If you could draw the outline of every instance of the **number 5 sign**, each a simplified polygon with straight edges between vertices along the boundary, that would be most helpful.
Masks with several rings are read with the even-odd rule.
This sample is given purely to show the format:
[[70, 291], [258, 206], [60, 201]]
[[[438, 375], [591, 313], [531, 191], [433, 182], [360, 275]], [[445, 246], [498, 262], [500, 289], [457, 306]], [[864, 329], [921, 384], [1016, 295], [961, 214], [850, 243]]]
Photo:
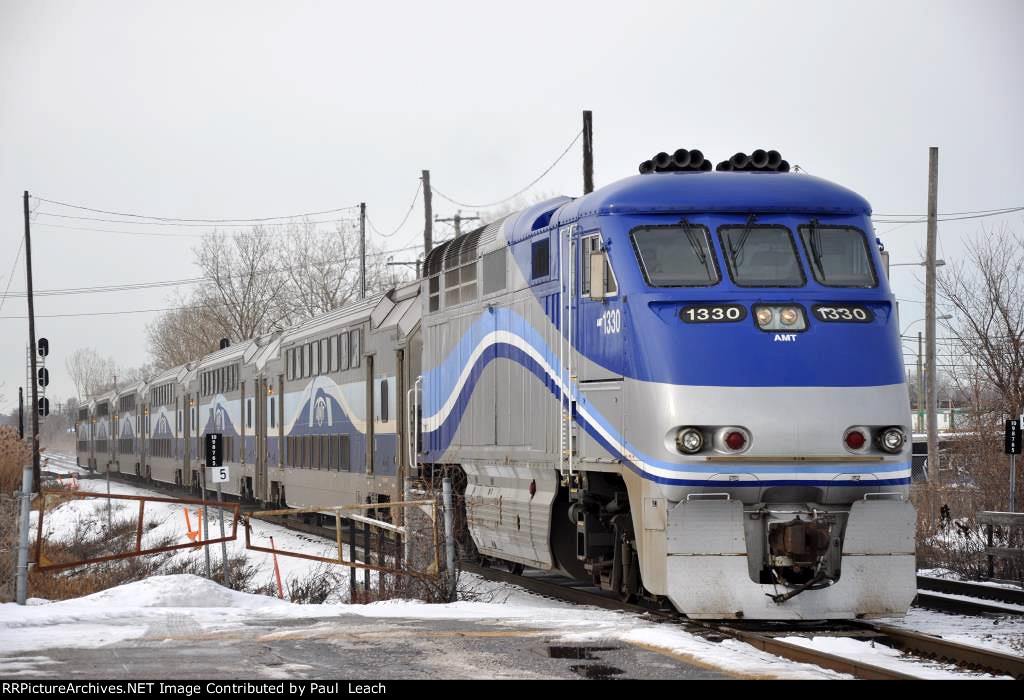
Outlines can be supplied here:
[[223, 435], [219, 433], [208, 433], [205, 437], [205, 448], [206, 464], [209, 470], [209, 477], [211, 482], [216, 483], [220, 483], [229, 481], [229, 471], [227, 467], [223, 466]]

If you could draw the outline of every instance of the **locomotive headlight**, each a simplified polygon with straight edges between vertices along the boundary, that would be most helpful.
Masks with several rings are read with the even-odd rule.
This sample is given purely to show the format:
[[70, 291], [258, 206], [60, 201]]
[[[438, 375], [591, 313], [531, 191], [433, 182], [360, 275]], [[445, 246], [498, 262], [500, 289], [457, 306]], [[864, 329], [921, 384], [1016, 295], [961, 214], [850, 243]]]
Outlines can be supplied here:
[[879, 439], [880, 446], [886, 451], [892, 453], [897, 453], [901, 451], [905, 442], [905, 436], [902, 430], [895, 427], [885, 429], [881, 433]]
[[690, 427], [688, 428], [680, 428], [676, 436], [676, 446], [679, 451], [686, 454], [694, 454], [698, 452], [703, 448], [704, 442], [704, 438], [702, 432], [695, 428]]
[[791, 326], [799, 320], [799, 313], [797, 309], [790, 307], [786, 307], [781, 310], [780, 315], [780, 320], [784, 325]]
[[758, 324], [762, 327], [766, 327], [770, 325], [773, 319], [773, 313], [771, 309], [766, 307], [762, 307], [756, 310], [756, 317]]

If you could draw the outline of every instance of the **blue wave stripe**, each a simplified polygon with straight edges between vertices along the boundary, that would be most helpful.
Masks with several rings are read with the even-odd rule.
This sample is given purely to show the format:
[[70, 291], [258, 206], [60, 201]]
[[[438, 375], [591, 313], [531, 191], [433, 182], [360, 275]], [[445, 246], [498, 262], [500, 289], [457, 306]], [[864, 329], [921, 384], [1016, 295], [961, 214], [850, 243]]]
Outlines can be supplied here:
[[[440, 459], [454, 438], [478, 381], [489, 363], [497, 358], [504, 358], [519, 364], [529, 371], [547, 387], [554, 397], [558, 396], [557, 382], [533, 358], [518, 347], [502, 342], [488, 346], [473, 365], [451, 411], [439, 427], [423, 434], [427, 461]], [[741, 466], [700, 463], [674, 463], [651, 459], [641, 455], [646, 464], [669, 471], [693, 473], [746, 475], [752, 473], [791, 475], [795, 473], [843, 475], [850, 474], [868, 475], [905, 472], [911, 467], [908, 463], [849, 464], [845, 465], [801, 463], [786, 466], [745, 463]], [[700, 480], [666, 477], [651, 473], [625, 456], [618, 448], [607, 441], [591, 423], [575, 412], [572, 418], [608, 451], [620, 459], [632, 470], [645, 478], [659, 483], [675, 485], [735, 487], [773, 485], [796, 485], [853, 486], [910, 484], [910, 477], [864, 481], [850, 480], [835, 480], [769, 479], [739, 481]], [[604, 430], [620, 441], [634, 454], [640, 454], [587, 405], [587, 411], [592, 414]], [[434, 400], [433, 405], [442, 406], [449, 397]]]

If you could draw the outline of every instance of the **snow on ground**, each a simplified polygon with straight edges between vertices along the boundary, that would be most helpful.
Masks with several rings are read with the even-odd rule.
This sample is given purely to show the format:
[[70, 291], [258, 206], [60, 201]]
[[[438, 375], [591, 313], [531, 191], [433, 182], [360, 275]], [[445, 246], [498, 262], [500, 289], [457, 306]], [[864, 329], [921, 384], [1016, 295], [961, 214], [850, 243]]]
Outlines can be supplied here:
[[990, 674], [969, 674], [954, 667], [905, 656], [899, 651], [885, 645], [843, 637], [817, 636], [811, 637], [792, 636], [781, 638], [785, 641], [846, 658], [855, 659], [868, 664], [910, 674], [924, 679], [941, 680], [963, 679], [967, 677], [981, 679], [994, 679]]
[[[341, 599], [318, 605], [297, 605], [270, 597], [230, 591], [204, 578], [189, 575], [157, 576], [74, 600], [18, 607], [13, 604], [0, 605], [0, 654], [60, 646], [98, 647], [143, 636], [154, 620], [185, 619], [204, 630], [238, 629], [250, 618], [290, 620], [305, 618], [315, 625], [333, 617], [349, 615], [378, 619], [462, 620], [544, 630], [567, 643], [612, 640], [668, 651], [690, 664], [719, 668], [738, 675], [789, 678], [838, 678], [844, 676], [812, 666], [789, 662], [734, 641], [711, 642], [670, 624], [658, 624], [640, 615], [577, 606], [536, 596], [512, 585], [492, 582], [465, 573], [459, 583], [470, 599], [446, 605], [396, 600], [350, 606]], [[915, 609], [904, 619], [883, 621], [959, 641], [1021, 654], [1020, 640], [1024, 638], [1024, 622], [954, 616]], [[855, 655], [866, 662], [933, 678], [965, 677], [947, 667], [910, 660], [888, 647], [837, 637], [791, 637], [788, 641], [843, 655]], [[337, 556], [333, 541], [290, 531], [278, 525], [255, 522], [252, 541], [267, 545], [272, 535], [276, 548], [326, 556]], [[47, 514], [44, 522], [47, 533], [65, 533], [106, 517], [106, 499], [66, 502]], [[169, 536], [185, 543], [184, 507], [180, 505], [148, 503], [145, 518], [158, 524], [144, 534], [143, 546]], [[269, 580], [273, 570], [272, 555], [245, 550], [242, 532], [238, 541], [228, 543], [229, 556], [244, 554], [261, 569], [256, 584]], [[298, 558], [278, 556], [282, 578], [302, 577], [325, 565]], [[111, 494], [162, 495], [133, 485], [110, 482]], [[48, 470], [75, 473], [74, 458], [52, 457]], [[81, 479], [80, 488], [105, 494], [107, 485], [102, 479]], [[118, 513], [122, 518], [137, 516], [137, 504], [129, 501]], [[18, 672], [0, 658], [0, 672]], [[196, 550], [182, 550], [176, 557], [198, 556]], [[220, 546], [212, 545], [211, 558], [219, 560]], [[218, 531], [211, 512], [211, 538]], [[344, 577], [348, 571], [334, 567]], [[193, 508], [192, 527], [197, 526]], [[29, 663], [23, 656], [16, 662]]]
[[977, 585], [1003, 589], [1008, 589], [1018, 591], [1024, 590], [1024, 587], [1017, 583], [998, 581], [979, 581], [966, 579], [962, 576], [955, 572], [944, 568], [935, 568], [933, 569], [922, 569], [917, 572], [919, 575], [934, 578], [961, 581]]
[[1024, 618], [1017, 616], [971, 616], [955, 615], [913, 607], [904, 618], [884, 619], [878, 621], [881, 623], [943, 638], [958, 643], [976, 646], [1017, 656], [1024, 656]]
[[[714, 643], [694, 636], [672, 625], [659, 625], [641, 616], [573, 605], [540, 598], [505, 584], [493, 584], [491, 591], [500, 602], [461, 602], [437, 606], [416, 601], [389, 601], [363, 605], [328, 604], [300, 605], [264, 596], [230, 591], [202, 577], [183, 575], [153, 577], [74, 600], [21, 607], [11, 604], [0, 605], [0, 655], [57, 647], [96, 648], [143, 637], [155, 627], [173, 618], [178, 626], [210, 632], [245, 629], [247, 620], [257, 618], [264, 623], [307, 618], [312, 631], [329, 623], [331, 618], [349, 615], [377, 619], [461, 620], [541, 631], [564, 643], [615, 640], [669, 652], [684, 662], [746, 676], [786, 678], [838, 678], [843, 676], [807, 665], [791, 663], [736, 642]], [[17, 672], [27, 661], [21, 656], [8, 662], [0, 657], [0, 673]], [[293, 638], [298, 628], [289, 623], [288, 634]]]
[[[199, 526], [198, 511], [202, 506], [188, 506], [188, 521], [185, 516], [186, 506], [178, 504], [147, 502], [144, 514], [148, 529], [151, 523], [157, 525], [143, 532], [142, 548], [153, 547], [170, 538], [173, 544], [187, 544], [188, 525], [195, 531]], [[59, 533], [63, 536], [76, 529], [100, 526], [107, 521], [107, 500], [102, 497], [65, 502], [47, 512], [44, 518], [44, 537], [49, 540]], [[289, 530], [281, 526], [261, 521], [253, 521], [251, 538], [253, 545], [271, 547], [270, 537], [276, 549], [333, 558], [337, 558], [337, 546], [333, 541]], [[257, 567], [258, 571], [253, 582], [258, 585], [272, 582], [274, 575], [272, 554], [246, 550], [244, 530], [239, 526], [238, 539], [226, 543], [228, 558], [246, 555], [249, 564]], [[300, 580], [329, 565], [294, 557], [277, 556], [282, 581], [286, 588], [292, 579]], [[112, 520], [137, 519], [139, 502], [110, 499]], [[109, 482], [110, 494], [167, 497], [166, 494], [113, 480]], [[71, 458], [51, 456], [46, 471], [64, 470], [68, 473], [82, 473]], [[108, 484], [104, 477], [78, 480], [80, 490], [106, 495]], [[205, 559], [201, 548], [188, 548], [177, 551], [168, 563], [176, 563], [189, 558]], [[219, 510], [210, 508], [209, 513], [209, 539], [219, 538]], [[220, 543], [209, 546], [212, 566], [216, 566], [222, 556]], [[231, 513], [225, 512], [225, 533], [230, 537]], [[38, 512], [32, 511], [31, 532], [35, 532]], [[371, 571], [371, 585], [376, 581], [376, 573]], [[348, 546], [343, 546], [344, 555], [348, 558]], [[333, 566], [340, 574], [349, 572]]]

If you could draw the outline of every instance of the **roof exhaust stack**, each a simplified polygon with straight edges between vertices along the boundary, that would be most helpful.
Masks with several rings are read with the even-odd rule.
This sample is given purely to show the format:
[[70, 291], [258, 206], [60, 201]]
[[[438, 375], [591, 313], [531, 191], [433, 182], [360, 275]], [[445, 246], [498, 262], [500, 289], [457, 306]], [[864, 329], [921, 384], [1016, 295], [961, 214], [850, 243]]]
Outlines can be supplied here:
[[749, 156], [741, 152], [737, 153], [727, 160], [719, 163], [715, 169], [721, 172], [770, 172], [785, 173], [790, 171], [790, 164], [782, 158], [780, 153], [775, 150], [756, 149]]
[[666, 152], [660, 152], [651, 159], [640, 163], [639, 172], [643, 174], [670, 172], [708, 172], [713, 168], [710, 161], [706, 160], [702, 152], [696, 149], [688, 150], [680, 147], [671, 156]]

